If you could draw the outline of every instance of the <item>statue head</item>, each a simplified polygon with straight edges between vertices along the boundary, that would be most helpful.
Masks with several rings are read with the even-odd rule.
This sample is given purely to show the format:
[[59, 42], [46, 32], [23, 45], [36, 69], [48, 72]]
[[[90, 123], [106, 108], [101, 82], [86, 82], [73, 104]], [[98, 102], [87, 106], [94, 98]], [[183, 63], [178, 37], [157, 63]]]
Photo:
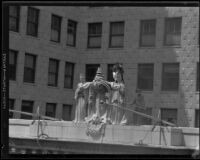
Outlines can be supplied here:
[[85, 75], [82, 73], [80, 73], [80, 80], [81, 82], [85, 82]]
[[124, 82], [123, 77], [124, 70], [123, 69], [122, 64], [116, 63], [113, 67], [113, 79], [117, 82], [122, 82], [120, 81]]

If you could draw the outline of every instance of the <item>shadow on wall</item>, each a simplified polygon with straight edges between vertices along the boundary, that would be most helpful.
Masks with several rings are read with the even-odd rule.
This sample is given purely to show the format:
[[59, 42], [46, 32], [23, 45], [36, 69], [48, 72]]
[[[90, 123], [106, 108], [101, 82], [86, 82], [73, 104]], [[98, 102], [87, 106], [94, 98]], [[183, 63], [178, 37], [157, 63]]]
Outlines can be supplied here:
[[[198, 103], [198, 99], [196, 93], [196, 69], [198, 57], [198, 49], [197, 45], [198, 41], [198, 12], [198, 8], [194, 9], [194, 7], [155, 7], [148, 7], [145, 12], [141, 8], [141, 14], [147, 17], [146, 13], [147, 14], [154, 14], [156, 19], [156, 45], [155, 49], [147, 48], [139, 48], [136, 54], [137, 63], [154, 63], [154, 80], [153, 95], [152, 114], [155, 118], [157, 114], [158, 116], [158, 111], [163, 108], [166, 112], [161, 113], [162, 118], [166, 118], [165, 120], [175, 123], [179, 126], [184, 127], [194, 127], [195, 112], [195, 108]], [[143, 117], [142, 124], [151, 124], [151, 120]], [[138, 117], [133, 113], [133, 121], [130, 121], [129, 124], [136, 124], [134, 117]], [[177, 120], [173, 120], [172, 114], [177, 114]], [[177, 17], [166, 21], [166, 17]], [[146, 101], [147, 107], [151, 102]], [[151, 114], [151, 111], [147, 111], [147, 114]], [[138, 78], [136, 74], [134, 78]], [[173, 111], [173, 109], [177, 109], [177, 111]], [[173, 36], [173, 31], [175, 33]], [[154, 17], [151, 17], [152, 20]], [[137, 88], [133, 88], [134, 90]], [[144, 95], [146, 94], [144, 91]], [[168, 115], [166, 115], [168, 111]]]

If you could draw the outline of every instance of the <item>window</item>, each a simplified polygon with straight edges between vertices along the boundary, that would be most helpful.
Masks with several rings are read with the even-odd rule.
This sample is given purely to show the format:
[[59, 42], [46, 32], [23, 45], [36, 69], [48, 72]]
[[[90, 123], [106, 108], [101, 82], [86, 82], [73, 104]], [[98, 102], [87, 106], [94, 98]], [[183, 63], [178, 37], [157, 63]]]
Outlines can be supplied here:
[[89, 82], [93, 81], [95, 77], [98, 67], [100, 67], [100, 64], [86, 64], [86, 81]]
[[137, 84], [137, 88], [143, 90], [148, 90], [152, 91], [153, 89], [153, 85], [154, 69], [154, 64], [138, 64], [138, 75]]
[[179, 85], [179, 64], [177, 63], [165, 63], [164, 65], [163, 63], [162, 79], [162, 90], [165, 91], [178, 91]]
[[65, 65], [65, 73], [64, 86], [65, 88], [69, 88], [72, 89], [73, 87], [73, 82], [74, 68], [74, 63], [72, 63], [66, 62]]
[[177, 124], [177, 109], [173, 109], [163, 108], [161, 110], [161, 119], [166, 121], [169, 122], [174, 123], [172, 124]]
[[113, 82], [114, 81], [113, 76], [113, 68], [114, 64], [108, 64], [107, 73], [107, 80], [111, 82]]
[[[9, 99], [9, 109], [14, 110], [14, 99]], [[9, 112], [9, 118], [13, 118], [13, 112]]]
[[102, 23], [89, 23], [88, 26], [88, 48], [99, 48], [101, 47], [101, 43], [102, 29]]
[[49, 67], [48, 71], [49, 75], [48, 76], [48, 85], [51, 86], [57, 86], [58, 76], [58, 71], [59, 61], [54, 59], [49, 59]]
[[20, 7], [18, 6], [9, 6], [9, 30], [16, 32], [19, 32], [19, 25], [20, 11]]
[[197, 73], [196, 86], [196, 90], [199, 91], [199, 61], [197, 64]]
[[27, 35], [29, 35], [37, 37], [38, 31], [38, 25], [39, 13], [39, 9], [37, 9], [29, 7], [28, 9], [27, 24]]
[[16, 80], [16, 76], [17, 62], [17, 54], [18, 52], [13, 50], [9, 50], [9, 80]]
[[[144, 125], [152, 125], [152, 119], [147, 118], [143, 117], [144, 121]], [[148, 108], [147, 107], [145, 115], [146, 114], [152, 116], [152, 108]]]
[[68, 105], [64, 104], [63, 107], [62, 115], [62, 119], [67, 121], [71, 121], [73, 119], [71, 117], [72, 105]]
[[195, 109], [195, 127], [198, 128], [199, 128], [199, 109]]
[[36, 61], [36, 57], [37, 56], [33, 55], [26, 53], [25, 55], [25, 59], [24, 74], [24, 82], [33, 83], [34, 83], [35, 79], [35, 69]]
[[181, 27], [182, 19], [181, 17], [177, 17], [175, 18], [166, 18], [165, 23], [165, 29], [164, 44], [165, 45], [171, 46], [172, 45], [180, 45], [181, 41]]
[[46, 106], [46, 114], [44, 115], [55, 118], [56, 112], [56, 103], [47, 103]]
[[54, 15], [52, 15], [51, 30], [51, 41], [58, 42], [60, 42], [60, 38], [61, 24], [61, 20], [62, 18], [58, 16]]
[[124, 35], [124, 22], [111, 22], [110, 25], [110, 36], [109, 47], [113, 48], [118, 47], [120, 48], [123, 47]]
[[70, 20], [68, 20], [67, 36], [67, 45], [72, 46], [76, 46], [76, 36], [77, 22]]
[[156, 20], [142, 20], [140, 26], [140, 46], [143, 47], [155, 46], [156, 29]]
[[[29, 101], [23, 100], [22, 103], [21, 111], [31, 113], [33, 113], [33, 101]], [[21, 114], [21, 119], [32, 119], [32, 116], [23, 114]]]

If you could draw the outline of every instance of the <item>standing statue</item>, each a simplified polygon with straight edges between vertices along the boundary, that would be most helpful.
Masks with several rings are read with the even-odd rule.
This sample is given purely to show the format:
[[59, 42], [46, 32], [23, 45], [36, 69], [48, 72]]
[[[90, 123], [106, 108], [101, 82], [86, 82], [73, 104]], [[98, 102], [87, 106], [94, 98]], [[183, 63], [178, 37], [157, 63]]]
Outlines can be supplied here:
[[[111, 110], [110, 118], [113, 125], [114, 124], [125, 124], [127, 123], [126, 112], [124, 109], [121, 108], [125, 107], [125, 86], [123, 78], [123, 73], [124, 73], [122, 65], [117, 63], [113, 67], [113, 76], [114, 82], [110, 82], [112, 92], [111, 97], [111, 103], [113, 106]], [[119, 107], [114, 107], [117, 106]]]
[[85, 78], [83, 74], [80, 74], [80, 83], [78, 83], [77, 88], [75, 92], [75, 99], [76, 105], [75, 118], [74, 122], [80, 122], [84, 121], [85, 116], [86, 118], [87, 112], [86, 108], [87, 104], [87, 90], [84, 90], [83, 87], [86, 83], [85, 82]]

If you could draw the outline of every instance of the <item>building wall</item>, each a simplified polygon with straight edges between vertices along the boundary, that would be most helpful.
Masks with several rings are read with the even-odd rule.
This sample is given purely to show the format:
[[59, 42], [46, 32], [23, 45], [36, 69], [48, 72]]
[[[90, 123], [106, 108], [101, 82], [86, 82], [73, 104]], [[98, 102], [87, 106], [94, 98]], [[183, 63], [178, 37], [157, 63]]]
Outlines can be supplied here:
[[[10, 81], [10, 97], [16, 99], [16, 106], [20, 109], [22, 99], [29, 99], [35, 101], [35, 109], [37, 105], [45, 106], [46, 102], [58, 103], [57, 118], [61, 117], [62, 109], [62, 104], [74, 104], [73, 97], [75, 87], [79, 80], [79, 72], [85, 73], [85, 64], [101, 64], [106, 79], [107, 73], [107, 64], [118, 62], [122, 62], [125, 71], [124, 78], [126, 87], [127, 103], [131, 102], [135, 96], [135, 90], [137, 86], [137, 63], [154, 63], [154, 78], [153, 91], [143, 91], [145, 98], [148, 107], [152, 108], [152, 116], [157, 116], [160, 108], [178, 108], [178, 126], [194, 126], [194, 121], [195, 109], [199, 108], [199, 92], [196, 91], [196, 65], [199, 60], [199, 47], [198, 43], [199, 25], [199, 8], [191, 7], [90, 7], [59, 7], [36, 7], [40, 9], [39, 38], [33, 38], [26, 35], [26, 25], [27, 7], [21, 7], [20, 33], [10, 32], [10, 49], [19, 50], [17, 74], [17, 82]], [[166, 17], [178, 17], [182, 17], [181, 47], [167, 47], [163, 45], [164, 33], [164, 21]], [[179, 90], [175, 92], [161, 91], [162, 63], [166, 62], [179, 62], [180, 66], [179, 75]], [[156, 19], [156, 43], [155, 47], [139, 47], [140, 29], [140, 20]], [[38, 55], [36, 74], [36, 83], [32, 85], [23, 83], [24, 52], [29, 52]], [[125, 21], [124, 40], [124, 48], [109, 48], [109, 23], [116, 21]], [[87, 27], [89, 22], [102, 22], [102, 43], [100, 49], [87, 49], [87, 37], [88, 31]], [[60, 59], [59, 76], [59, 82], [58, 87], [51, 87], [47, 86], [48, 70], [48, 57]], [[57, 14], [63, 17], [62, 23], [61, 40], [59, 44], [50, 42], [50, 35], [51, 13]], [[68, 61], [76, 63], [74, 77], [74, 85], [73, 89], [63, 89], [64, 61]], [[75, 48], [66, 46], [67, 19], [78, 20], [77, 37], [77, 44]], [[45, 113], [44, 106], [42, 113]], [[75, 107], [73, 107], [73, 117]]]

